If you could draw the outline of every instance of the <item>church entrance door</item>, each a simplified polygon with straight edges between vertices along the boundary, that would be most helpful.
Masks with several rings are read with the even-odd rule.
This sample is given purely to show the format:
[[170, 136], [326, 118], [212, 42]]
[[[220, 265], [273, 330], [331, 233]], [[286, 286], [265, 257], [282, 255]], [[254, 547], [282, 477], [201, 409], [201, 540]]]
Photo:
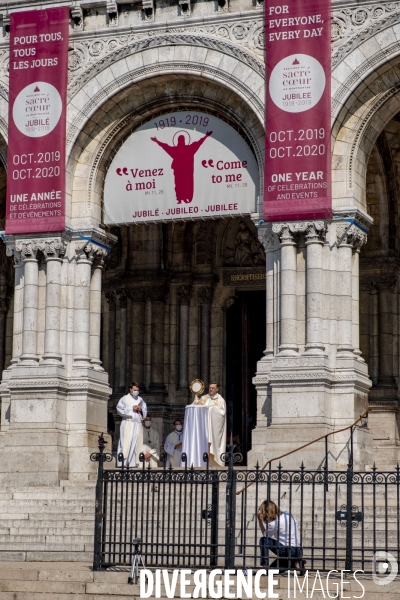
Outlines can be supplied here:
[[257, 403], [256, 390], [252, 380], [256, 372], [256, 363], [262, 358], [266, 345], [266, 295], [264, 290], [239, 292], [235, 303], [227, 310], [226, 319], [226, 389], [227, 411], [227, 431], [229, 436], [231, 431], [236, 439], [236, 443], [240, 442], [240, 450], [243, 455], [243, 464], [247, 465], [247, 454], [251, 447], [251, 432], [256, 426]]

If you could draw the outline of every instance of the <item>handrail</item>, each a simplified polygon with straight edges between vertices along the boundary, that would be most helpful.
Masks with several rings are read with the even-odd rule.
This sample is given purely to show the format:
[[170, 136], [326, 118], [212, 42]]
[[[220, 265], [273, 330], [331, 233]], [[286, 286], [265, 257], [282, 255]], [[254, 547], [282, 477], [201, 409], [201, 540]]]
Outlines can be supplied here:
[[[369, 407], [354, 423], [341, 429], [326, 434], [291, 451], [267, 461], [264, 466], [260, 470], [264, 470], [268, 465], [277, 460], [279, 460], [294, 453], [307, 447], [323, 439], [327, 439], [330, 435], [334, 435], [345, 431], [352, 428], [359, 422], [366, 417], [367, 414], [371, 411], [371, 407]], [[235, 493], [238, 495], [242, 493], [252, 485], [255, 483], [251, 482], [244, 487], [240, 490]]]

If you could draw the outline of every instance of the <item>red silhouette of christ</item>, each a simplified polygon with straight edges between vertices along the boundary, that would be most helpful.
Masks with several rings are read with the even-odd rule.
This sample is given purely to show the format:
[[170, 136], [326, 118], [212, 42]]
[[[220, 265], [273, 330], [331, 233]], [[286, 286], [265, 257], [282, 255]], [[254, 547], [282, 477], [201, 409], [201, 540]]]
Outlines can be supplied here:
[[207, 138], [212, 135], [212, 131], [208, 131], [204, 137], [197, 141], [186, 145], [184, 135], [179, 135], [178, 138], [177, 146], [171, 146], [158, 140], [155, 136], [150, 139], [155, 142], [173, 158], [171, 166], [173, 170], [174, 174], [176, 198], [179, 205], [183, 200], [186, 204], [192, 202], [194, 191], [194, 157], [196, 153]]

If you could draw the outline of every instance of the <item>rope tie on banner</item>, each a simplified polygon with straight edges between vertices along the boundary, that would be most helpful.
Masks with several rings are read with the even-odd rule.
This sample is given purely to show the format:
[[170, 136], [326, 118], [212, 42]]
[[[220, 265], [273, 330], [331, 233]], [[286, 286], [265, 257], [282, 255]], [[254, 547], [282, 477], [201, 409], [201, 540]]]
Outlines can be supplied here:
[[[277, 460], [281, 459], [297, 452], [323, 439], [327, 438], [332, 435], [338, 434], [354, 427], [358, 423], [365, 418], [371, 410], [370, 406], [354, 423], [346, 427], [329, 433], [321, 436], [318, 438], [284, 454], [269, 460], [268, 460], [260, 470], [261, 471], [265, 470], [268, 465]], [[235, 493], [238, 495], [242, 493], [256, 482], [253, 481], [245, 486], [240, 490]]]

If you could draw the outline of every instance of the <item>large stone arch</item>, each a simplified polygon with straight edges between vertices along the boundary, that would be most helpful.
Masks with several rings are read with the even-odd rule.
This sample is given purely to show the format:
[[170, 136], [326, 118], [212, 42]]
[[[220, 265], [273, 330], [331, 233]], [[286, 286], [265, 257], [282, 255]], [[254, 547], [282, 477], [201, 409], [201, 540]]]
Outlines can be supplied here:
[[259, 164], [261, 182], [263, 167], [263, 104], [264, 67], [262, 62], [253, 54], [229, 43], [201, 36], [175, 35], [166, 35], [134, 43], [109, 56], [76, 80], [70, 86], [67, 133], [68, 143], [68, 199], [71, 204], [66, 212], [74, 219], [68, 224], [74, 227], [101, 223], [101, 197], [106, 165], [115, 150], [131, 131], [155, 114], [179, 106], [197, 106], [203, 110], [209, 111], [228, 121], [239, 130], [252, 149]]
[[361, 32], [342, 47], [333, 56], [332, 90], [333, 142], [333, 196], [334, 208], [342, 208], [354, 205], [366, 211], [365, 191], [366, 187], [366, 173], [369, 157], [380, 133], [386, 125], [400, 109], [400, 51], [398, 43], [400, 36], [400, 25], [386, 19], [372, 31]]

